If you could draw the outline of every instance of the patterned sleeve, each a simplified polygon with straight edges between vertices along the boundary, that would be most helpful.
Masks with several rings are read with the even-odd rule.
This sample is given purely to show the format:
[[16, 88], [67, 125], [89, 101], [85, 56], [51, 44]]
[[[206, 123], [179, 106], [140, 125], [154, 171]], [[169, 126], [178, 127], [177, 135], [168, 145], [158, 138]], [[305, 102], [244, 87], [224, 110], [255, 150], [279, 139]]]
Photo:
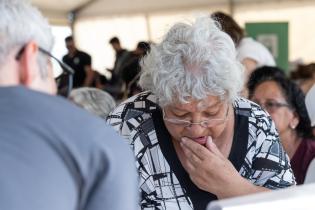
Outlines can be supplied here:
[[288, 187], [295, 184], [295, 178], [292, 170], [290, 164], [289, 159], [280, 142], [279, 136], [274, 123], [271, 119], [272, 118], [259, 108], [259, 109], [255, 111], [259, 113], [260, 117], [254, 117], [256, 123], [250, 123], [249, 131], [253, 133], [256, 140], [252, 139], [252, 149], [254, 150], [252, 160], [251, 172], [251, 176], [250, 180], [256, 185], [265, 187], [271, 189], [275, 189]]
[[127, 140], [132, 149], [134, 149], [134, 145], [135, 141], [139, 135], [140, 131], [139, 132], [141, 122], [149, 115], [140, 110], [147, 104], [143, 102], [143, 98], [147, 97], [148, 93], [144, 93], [132, 97], [128, 99], [116, 107], [109, 115], [105, 121], [116, 130], [121, 136]]
[[124, 129], [125, 129], [123, 125], [124, 125], [124, 111], [128, 105], [128, 104], [123, 103], [116, 107], [108, 116], [106, 120], [107, 123], [111, 126], [123, 137], [127, 139], [129, 139], [130, 132], [124, 131]]

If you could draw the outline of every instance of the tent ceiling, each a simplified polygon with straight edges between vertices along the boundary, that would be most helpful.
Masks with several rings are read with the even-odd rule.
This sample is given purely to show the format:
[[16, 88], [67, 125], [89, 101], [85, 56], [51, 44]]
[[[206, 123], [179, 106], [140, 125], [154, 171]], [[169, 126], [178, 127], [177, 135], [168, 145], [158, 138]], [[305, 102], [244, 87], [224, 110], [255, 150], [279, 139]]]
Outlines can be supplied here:
[[[214, 5], [223, 6], [235, 5], [239, 4], [250, 3], [260, 3], [270, 1], [274, 2], [277, 1], [285, 1], [285, 0], [30, 0], [34, 5], [40, 8], [49, 19], [56, 18], [62, 18], [67, 19], [67, 14], [72, 11], [81, 8], [80, 12], [78, 13], [78, 17], [90, 17], [112, 15], [119, 15], [137, 13], [150, 13], [160, 11], [176, 10], [191, 8], [210, 7]], [[286, 0], [288, 2], [301, 2], [307, 0]]]
[[81, 17], [89, 17], [94, 16], [119, 14], [119, 15], [123, 14], [138, 13], [147, 13], [159, 11], [171, 10], [187, 8], [193, 8], [213, 5], [214, 4], [227, 5], [229, 2], [229, 0], [98, 0], [93, 3], [80, 12], [79, 15]]
[[58, 24], [65, 25], [69, 24], [68, 19], [68, 13], [76, 9], [90, 1], [91, 0], [31, 0], [32, 4], [38, 7], [50, 21], [53, 24]]
[[51, 11], [62, 12], [67, 13], [88, 2], [90, 0], [31, 0], [32, 4], [38, 7], [42, 10], [47, 11]]

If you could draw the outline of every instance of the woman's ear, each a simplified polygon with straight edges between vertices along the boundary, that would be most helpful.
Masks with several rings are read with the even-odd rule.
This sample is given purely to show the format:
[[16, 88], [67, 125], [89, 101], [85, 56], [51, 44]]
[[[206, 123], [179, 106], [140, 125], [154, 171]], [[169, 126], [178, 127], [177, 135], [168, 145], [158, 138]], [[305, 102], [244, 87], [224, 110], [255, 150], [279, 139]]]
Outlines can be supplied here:
[[34, 81], [39, 75], [39, 69], [37, 61], [38, 52], [38, 48], [37, 44], [33, 41], [27, 43], [24, 48], [24, 51], [21, 57], [20, 62], [21, 67], [20, 68], [20, 83], [25, 86], [30, 87]]
[[290, 128], [294, 130], [298, 126], [299, 122], [299, 117], [297, 113], [295, 111], [293, 114], [293, 118], [291, 120], [290, 124]]

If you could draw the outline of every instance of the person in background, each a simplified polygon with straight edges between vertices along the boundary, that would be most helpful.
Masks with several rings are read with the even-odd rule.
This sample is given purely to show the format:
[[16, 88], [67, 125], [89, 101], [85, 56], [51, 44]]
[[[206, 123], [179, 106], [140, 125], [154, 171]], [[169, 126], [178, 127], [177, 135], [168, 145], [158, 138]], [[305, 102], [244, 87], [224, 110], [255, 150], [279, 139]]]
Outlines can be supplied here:
[[250, 77], [248, 84], [249, 96], [250, 99], [256, 102], [264, 108], [270, 114], [276, 125], [276, 127], [279, 133], [281, 142], [291, 161], [291, 165], [298, 184], [303, 184], [308, 167], [310, 163], [315, 157], [315, 143], [311, 128], [311, 123], [306, 108], [304, 94], [295, 83], [286, 78], [284, 71], [276, 67], [261, 67], [254, 71]]
[[118, 210], [126, 209], [131, 210], [136, 210], [138, 197], [137, 178], [133, 157], [128, 147], [112, 128], [105, 126], [104, 121], [93, 116], [64, 99], [55, 95], [56, 89], [51, 62], [52, 56], [50, 52], [53, 45], [53, 37], [50, 26], [37, 9], [24, 0], [0, 0], [0, 38], [1, 42], [0, 49], [0, 163], [0, 209], [7, 210], [101, 210], [105, 209]]
[[116, 56], [113, 69], [106, 69], [112, 73], [111, 78], [108, 83], [105, 89], [108, 92], [116, 99], [114, 100], [120, 100], [123, 94], [124, 88], [125, 88], [123, 83], [122, 74], [122, 70], [127, 62], [131, 55], [131, 53], [122, 47], [120, 41], [117, 37], [112, 37], [109, 42], [116, 54]]
[[92, 85], [94, 78], [94, 72], [92, 69], [92, 60], [90, 55], [85, 52], [78, 50], [75, 44], [74, 40], [72, 36], [69, 36], [65, 38], [66, 49], [67, 48], [68, 49], [68, 53], [62, 58], [63, 62], [69, 65], [75, 72], [73, 80], [73, 86], [74, 88], [81, 87], [87, 87]]
[[296, 70], [291, 72], [290, 74], [290, 78], [296, 82], [302, 90], [305, 95], [315, 83], [315, 63], [311, 63], [307, 65], [298, 65], [297, 69]]
[[144, 92], [134, 96], [121, 103], [108, 117], [107, 122], [115, 128], [129, 143], [133, 149], [140, 178], [141, 204], [141, 209], [161, 209], [204, 210], [209, 202], [218, 199], [234, 197], [268, 190], [288, 187], [295, 184], [294, 176], [287, 157], [280, 143], [278, 134], [273, 121], [258, 105], [238, 96], [239, 92], [243, 86], [243, 66], [236, 59], [235, 47], [231, 38], [217, 27], [217, 23], [209, 17], [198, 18], [193, 24], [178, 23], [170, 28], [161, 43], [151, 47], [151, 51], [143, 59], [141, 63], [142, 72], [139, 83]]
[[116, 107], [116, 104], [112, 96], [104, 91], [100, 90], [101, 89], [84, 87], [72, 90], [70, 94], [69, 99], [75, 103], [77, 105], [85, 109], [91, 113], [104, 119], [106, 119], [106, 118], [111, 111]]
[[[237, 58], [245, 67], [245, 79], [246, 77], [245, 84], [249, 76], [256, 68], [263, 66], [275, 66], [276, 64], [274, 58], [268, 49], [263, 45], [250, 37], [246, 37], [244, 31], [237, 23], [232, 17], [222, 12], [218, 11], [219, 12], [215, 12], [210, 16], [220, 23], [221, 29], [225, 32], [231, 37], [234, 42], [237, 52]], [[247, 93], [246, 86], [244, 90], [243, 96], [247, 97]]]
[[141, 92], [141, 88], [138, 86], [138, 82], [140, 77], [140, 73], [141, 69], [140, 65], [140, 61], [150, 50], [150, 45], [148, 42], [140, 41], [137, 45], [136, 49], [132, 52], [130, 57], [124, 66], [122, 70], [122, 78], [125, 84], [126, 88], [124, 96], [125, 99], [140, 92]]
[[122, 48], [120, 41], [117, 37], [112, 37], [109, 42], [116, 54], [116, 56], [114, 66], [112, 70], [111, 71], [113, 75], [111, 76], [115, 79], [119, 79], [116, 77], [119, 77], [121, 74], [121, 69], [124, 65], [124, 64], [129, 57], [130, 55], [130, 51], [129, 53], [126, 49]]
[[307, 93], [305, 97], [305, 102], [306, 106], [311, 122], [312, 129], [313, 135], [314, 137], [315, 135], [315, 84], [314, 84]]

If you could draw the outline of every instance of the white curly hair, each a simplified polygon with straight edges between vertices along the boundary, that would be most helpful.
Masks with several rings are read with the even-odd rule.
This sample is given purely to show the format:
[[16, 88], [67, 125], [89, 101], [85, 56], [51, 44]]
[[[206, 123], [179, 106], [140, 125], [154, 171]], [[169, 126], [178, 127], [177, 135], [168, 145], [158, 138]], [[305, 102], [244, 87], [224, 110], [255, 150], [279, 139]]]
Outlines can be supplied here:
[[[33, 40], [41, 47], [47, 51], [51, 51], [54, 41], [53, 35], [49, 24], [46, 18], [44, 18], [37, 8], [33, 7], [28, 0], [0, 0], [0, 15], [1, 13], [0, 24], [0, 71], [3, 64], [7, 61], [7, 57], [12, 50], [17, 47], [21, 48], [28, 42]], [[47, 63], [48, 57], [40, 53], [37, 59], [37, 61], [40, 67], [40, 74], [42, 78], [46, 78], [48, 74], [47, 67]]]
[[84, 87], [72, 90], [70, 94], [69, 99], [79, 106], [85, 109], [91, 113], [105, 119], [112, 110], [116, 107], [116, 103], [113, 98], [110, 94], [102, 90], [95, 88], [85, 87]]
[[240, 62], [236, 60], [236, 52], [234, 44], [231, 38], [224, 32], [220, 28], [220, 24], [209, 17], [200, 17], [193, 24], [179, 23], [175, 24], [168, 32], [161, 43], [153, 46], [150, 53], [141, 61], [142, 72], [139, 84], [145, 90], [149, 90], [157, 96], [158, 102], [162, 107], [175, 102], [187, 103], [192, 99], [201, 100], [210, 95], [219, 96], [221, 100], [226, 99], [232, 101], [237, 97], [243, 86], [243, 75], [244, 69]]

